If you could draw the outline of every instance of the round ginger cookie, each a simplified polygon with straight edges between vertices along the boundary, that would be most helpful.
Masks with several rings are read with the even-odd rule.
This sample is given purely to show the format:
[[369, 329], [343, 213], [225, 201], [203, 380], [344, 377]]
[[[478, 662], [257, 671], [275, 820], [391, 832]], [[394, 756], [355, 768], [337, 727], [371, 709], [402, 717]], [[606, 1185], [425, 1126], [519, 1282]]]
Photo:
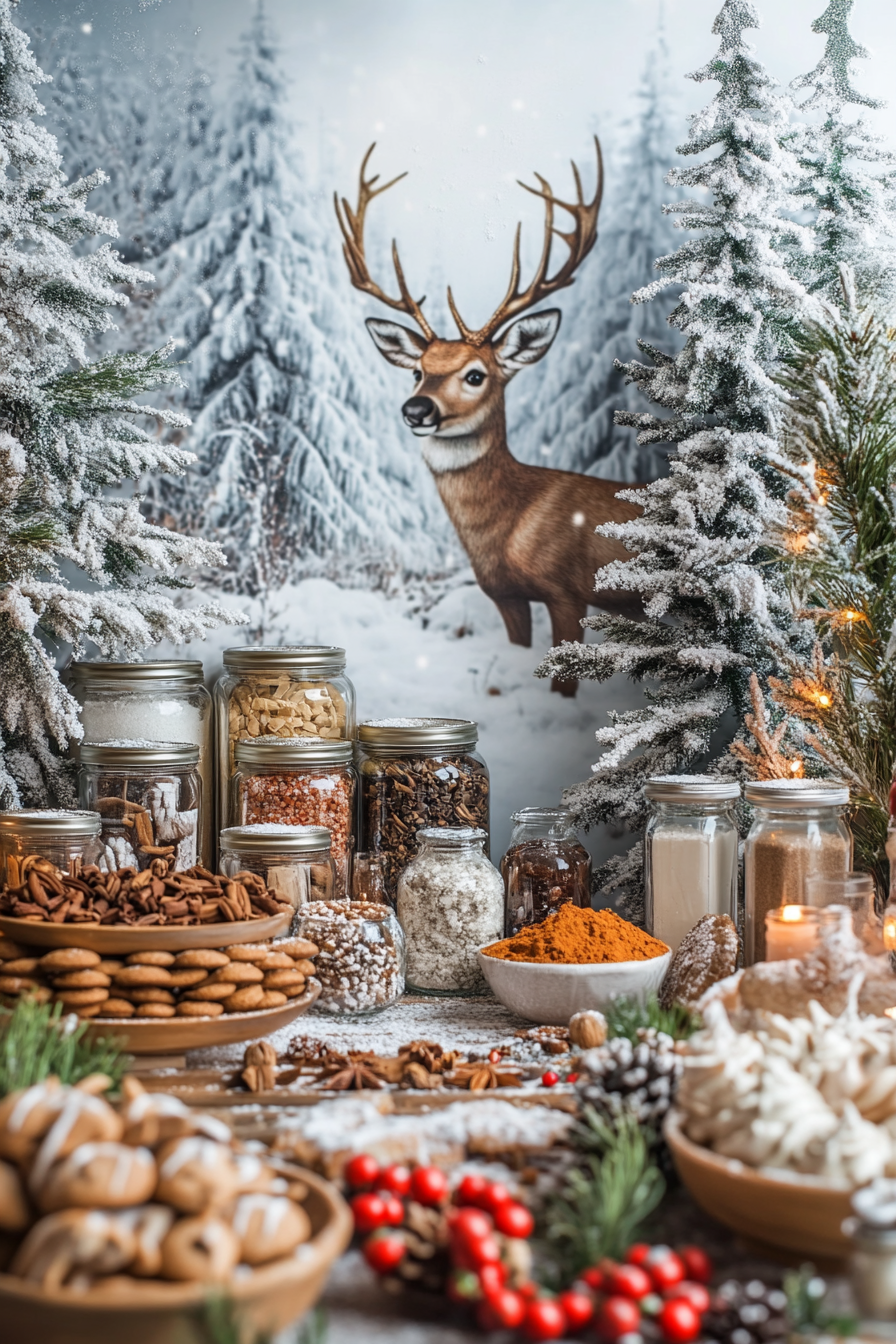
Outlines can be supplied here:
[[102, 1016], [104, 1011], [105, 1003], [97, 1003], [88, 1005], [77, 1005], [73, 1010], [78, 1017], [87, 1019]]
[[199, 968], [209, 971], [219, 969], [229, 964], [230, 958], [226, 953], [215, 949], [189, 949], [177, 954], [174, 960], [174, 968], [194, 969]]
[[123, 968], [124, 964], [123, 960], [108, 958], [103, 958], [95, 969], [108, 975], [112, 976]]
[[224, 1010], [228, 1012], [252, 1011], [258, 1008], [265, 992], [260, 984], [250, 984], [238, 989], [223, 1002]]
[[276, 990], [281, 990], [289, 986], [304, 984], [305, 976], [302, 972], [294, 969], [288, 970], [278, 970], [269, 971], [264, 974], [263, 985], [265, 989]]
[[301, 985], [297, 985], [289, 986], [278, 991], [267, 991], [270, 992], [281, 992], [289, 999], [300, 997], [306, 992], [307, 985], [304, 981]]
[[276, 990], [266, 990], [263, 995], [257, 1006], [257, 1010], [267, 1009], [284, 1006], [288, 1001], [286, 994]]
[[3, 962], [1, 973], [5, 976], [31, 976], [38, 967], [39, 959], [35, 957], [21, 957]]
[[56, 990], [54, 994], [55, 999], [70, 1007], [76, 1008], [102, 1004], [110, 997], [109, 989], [101, 987], [93, 988], [69, 989]]
[[268, 944], [237, 944], [227, 948], [228, 955], [232, 961], [242, 963], [255, 963], [263, 959], [271, 951]]
[[161, 967], [169, 967], [174, 963], [175, 957], [172, 952], [160, 950], [148, 950], [144, 952], [132, 953], [126, 957], [126, 964], [130, 966], [143, 965]]
[[298, 959], [316, 956], [319, 952], [319, 947], [309, 940], [299, 937], [288, 937], [275, 940], [271, 945], [271, 950], [275, 952], [283, 952]]
[[82, 969], [94, 969], [99, 966], [101, 959], [97, 953], [89, 949], [72, 947], [56, 949], [40, 958], [40, 967], [41, 971], [48, 974], [61, 973]]
[[213, 973], [209, 978], [209, 983], [229, 983], [239, 985], [245, 985], [261, 982], [264, 974], [260, 968], [251, 963], [232, 962], [231, 964]]
[[115, 997], [108, 999], [102, 1006], [101, 1004], [103, 1017], [117, 1017], [126, 1018], [134, 1016], [136, 1010], [134, 1004], [127, 1000]]
[[28, 954], [26, 949], [4, 935], [0, 935], [0, 962], [22, 958]]
[[169, 971], [172, 988], [179, 989], [191, 988], [205, 981], [209, 973], [203, 968], [179, 968], [175, 967]]
[[125, 988], [160, 987], [170, 986], [171, 976], [169, 971], [163, 967], [144, 965], [127, 965], [113, 977], [115, 985]]
[[169, 1004], [174, 1004], [176, 1000], [174, 995], [170, 990], [159, 987], [140, 987], [128, 991], [127, 997], [134, 1004], [156, 1003]]
[[36, 990], [39, 986], [39, 981], [27, 977], [8, 975], [0, 975], [0, 993], [12, 995], [24, 994], [30, 990]]
[[176, 1007], [176, 1015], [184, 1017], [215, 1017], [224, 1013], [224, 1006], [221, 1002], [209, 1001], [181, 1000]]
[[206, 983], [183, 992], [182, 997], [184, 1001], [195, 1001], [208, 1002], [225, 1000], [237, 991], [237, 986], [231, 983], [224, 983], [210, 984]]
[[73, 971], [53, 976], [54, 988], [61, 989], [95, 988], [99, 987], [108, 988], [111, 983], [111, 977], [96, 969], [87, 969], [83, 970]]
[[136, 1010], [136, 1017], [141, 1018], [153, 1018], [166, 1019], [174, 1017], [176, 1012], [175, 1006], [171, 1004], [155, 1003], [141, 1003]]
[[315, 974], [316, 967], [312, 961], [308, 959], [297, 959], [295, 962], [295, 969], [307, 976]]
[[265, 972], [273, 970], [283, 969], [290, 970], [295, 969], [296, 964], [293, 958], [282, 952], [269, 952], [263, 959], [256, 964]]

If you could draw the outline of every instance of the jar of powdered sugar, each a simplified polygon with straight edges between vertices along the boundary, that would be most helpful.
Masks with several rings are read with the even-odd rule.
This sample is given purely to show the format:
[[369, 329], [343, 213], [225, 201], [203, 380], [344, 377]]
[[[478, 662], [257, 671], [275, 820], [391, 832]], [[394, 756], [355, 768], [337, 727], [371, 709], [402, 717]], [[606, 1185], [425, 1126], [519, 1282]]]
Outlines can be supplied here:
[[738, 782], [710, 776], [686, 776], [660, 776], [649, 779], [643, 790], [650, 809], [644, 845], [645, 897], [647, 930], [675, 951], [689, 930], [706, 914], [725, 914], [736, 922], [738, 835], [732, 809], [741, 792]]

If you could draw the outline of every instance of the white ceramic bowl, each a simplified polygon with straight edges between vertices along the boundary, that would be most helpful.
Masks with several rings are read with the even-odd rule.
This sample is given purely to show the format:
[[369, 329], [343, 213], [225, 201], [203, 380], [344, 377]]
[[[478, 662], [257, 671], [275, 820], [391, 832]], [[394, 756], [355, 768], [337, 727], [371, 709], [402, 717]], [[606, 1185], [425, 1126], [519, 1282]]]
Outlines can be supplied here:
[[671, 952], [647, 960], [578, 965], [510, 961], [487, 956], [481, 948], [478, 954], [480, 967], [493, 993], [504, 1005], [525, 1018], [546, 1025], [565, 1025], [574, 1013], [587, 1009], [599, 1009], [618, 996], [633, 996], [643, 999], [649, 992], [658, 992], [671, 960]]

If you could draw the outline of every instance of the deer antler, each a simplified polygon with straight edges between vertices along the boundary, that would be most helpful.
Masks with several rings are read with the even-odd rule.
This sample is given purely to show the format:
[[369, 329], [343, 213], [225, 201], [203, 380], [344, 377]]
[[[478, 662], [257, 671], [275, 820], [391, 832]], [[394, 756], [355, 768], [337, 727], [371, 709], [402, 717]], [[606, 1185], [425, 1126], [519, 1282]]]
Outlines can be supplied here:
[[360, 168], [358, 202], [354, 212], [346, 199], [342, 197], [341, 208], [338, 194], [334, 193], [335, 210], [344, 241], [343, 252], [353, 285], [396, 310], [406, 313], [417, 323], [427, 340], [434, 339], [434, 333], [422, 313], [423, 297], [419, 302], [413, 299], [407, 287], [394, 238], [392, 244], [392, 257], [401, 297], [397, 299], [389, 296], [372, 280], [367, 265], [364, 247], [364, 228], [366, 211], [370, 201], [390, 188], [408, 174], [404, 173], [375, 189], [379, 174], [365, 180], [365, 171], [375, 147], [375, 141], [365, 155]]
[[[600, 141], [594, 136], [597, 158], [597, 179], [595, 195], [590, 203], [584, 201], [580, 176], [576, 164], [572, 162], [577, 199], [575, 203], [568, 203], [555, 197], [549, 183], [536, 172], [540, 190], [519, 182], [524, 189], [545, 201], [545, 232], [541, 256], [534, 278], [523, 292], [519, 291], [521, 225], [517, 225], [510, 281], [506, 295], [492, 316], [483, 327], [475, 331], [468, 328], [460, 316], [449, 286], [448, 303], [452, 316], [464, 340], [474, 346], [485, 345], [505, 322], [538, 303], [544, 298], [571, 284], [576, 270], [593, 247], [597, 237], [597, 220], [603, 192], [603, 165]], [[554, 235], [563, 239], [569, 250], [568, 258], [552, 278], [547, 277]], [[555, 205], [566, 211], [573, 217], [573, 229], [567, 233], [553, 226]]]

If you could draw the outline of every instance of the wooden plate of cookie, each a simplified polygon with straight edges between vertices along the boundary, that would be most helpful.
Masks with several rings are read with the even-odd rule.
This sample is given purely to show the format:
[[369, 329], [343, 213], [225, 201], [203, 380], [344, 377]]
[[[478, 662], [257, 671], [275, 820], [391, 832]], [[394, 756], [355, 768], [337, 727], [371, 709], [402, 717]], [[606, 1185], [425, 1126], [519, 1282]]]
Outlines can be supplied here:
[[282, 913], [253, 920], [207, 923], [192, 925], [143, 925], [79, 923], [53, 923], [0, 915], [0, 933], [22, 946], [47, 948], [82, 947], [103, 954], [133, 953], [149, 948], [175, 952], [195, 948], [218, 948], [233, 944], [265, 941], [286, 933], [294, 911], [286, 908]]
[[267, 1036], [285, 1026], [312, 1007], [321, 992], [320, 982], [309, 978], [304, 994], [274, 1008], [240, 1012], [226, 1012], [216, 1017], [123, 1018], [95, 1016], [88, 1020], [88, 1031], [91, 1036], [116, 1036], [124, 1042], [122, 1048], [135, 1055], [180, 1054], [187, 1050], [243, 1042]]

